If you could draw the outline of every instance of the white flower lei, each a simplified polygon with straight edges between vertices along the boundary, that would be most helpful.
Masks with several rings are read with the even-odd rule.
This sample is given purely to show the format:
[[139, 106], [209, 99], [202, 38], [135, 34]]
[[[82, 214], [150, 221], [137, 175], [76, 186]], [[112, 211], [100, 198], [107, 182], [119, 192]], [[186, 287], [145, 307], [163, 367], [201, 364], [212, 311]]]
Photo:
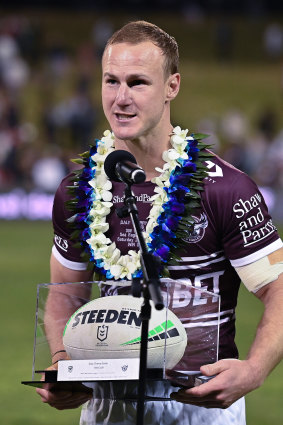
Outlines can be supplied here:
[[[98, 142], [97, 147], [97, 151], [91, 158], [96, 164], [94, 178], [89, 181], [89, 185], [93, 188], [94, 202], [89, 214], [92, 221], [89, 226], [91, 235], [86, 241], [90, 246], [94, 260], [99, 260], [103, 262], [103, 268], [110, 271], [115, 280], [126, 278], [130, 280], [135, 272], [141, 267], [140, 260], [140, 253], [130, 250], [127, 255], [122, 255], [116, 244], [104, 235], [109, 230], [109, 225], [106, 220], [112, 206], [112, 184], [106, 175], [104, 169], [104, 162], [107, 155], [114, 150], [114, 134], [106, 130], [103, 137]], [[163, 205], [168, 199], [164, 187], [170, 187], [170, 181], [169, 180], [171, 172], [175, 169], [178, 164], [177, 159], [188, 159], [188, 155], [185, 151], [188, 141], [193, 139], [193, 137], [187, 137], [188, 130], [183, 130], [178, 126], [173, 129], [170, 139], [171, 148], [163, 153], [162, 158], [165, 162], [163, 168], [155, 168], [161, 174], [151, 181], [157, 185], [154, 190], [156, 194], [152, 196], [151, 200], [152, 204], [146, 229], [144, 236], [147, 243], [151, 241], [150, 235], [157, 224], [157, 219], [163, 210]]]

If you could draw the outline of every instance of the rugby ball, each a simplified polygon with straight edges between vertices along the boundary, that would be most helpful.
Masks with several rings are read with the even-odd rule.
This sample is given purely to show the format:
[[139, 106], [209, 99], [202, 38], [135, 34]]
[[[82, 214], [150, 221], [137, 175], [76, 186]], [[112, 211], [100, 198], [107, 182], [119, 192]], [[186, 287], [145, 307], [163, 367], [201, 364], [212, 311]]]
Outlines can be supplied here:
[[[108, 296], [92, 300], [77, 310], [68, 321], [65, 327], [63, 335], [63, 343], [66, 351], [70, 358], [75, 360], [121, 358], [139, 358], [140, 354], [141, 334], [141, 322], [140, 313], [143, 300], [129, 295], [119, 295], [117, 296]], [[172, 368], [182, 359], [187, 343], [187, 336], [185, 328], [175, 314], [168, 309], [166, 315], [166, 309], [159, 311], [155, 309], [151, 300], [152, 309], [148, 335], [148, 353], [147, 364], [148, 368], [162, 368], [164, 363], [164, 349], [166, 337], [166, 368]]]

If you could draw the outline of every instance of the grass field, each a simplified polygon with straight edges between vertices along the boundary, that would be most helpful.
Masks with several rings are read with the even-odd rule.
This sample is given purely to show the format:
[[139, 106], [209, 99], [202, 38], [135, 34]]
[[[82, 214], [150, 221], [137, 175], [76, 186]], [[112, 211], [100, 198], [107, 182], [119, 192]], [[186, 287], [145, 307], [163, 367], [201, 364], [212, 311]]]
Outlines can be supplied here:
[[[50, 223], [26, 222], [2, 222], [0, 224], [1, 246], [1, 326], [0, 330], [1, 338], [1, 372], [0, 389], [1, 411], [1, 424], [10, 425], [77, 425], [79, 418], [79, 410], [59, 412], [41, 403], [33, 388], [21, 385], [21, 381], [31, 379], [32, 367], [32, 352], [35, 312], [36, 284], [49, 281], [48, 263], [52, 241]], [[247, 396], [247, 411], [248, 425], [271, 425], [281, 423], [283, 416], [282, 393], [283, 371], [283, 363], [269, 377], [262, 388]], [[241, 358], [243, 358], [253, 337], [256, 323], [262, 311], [260, 303], [245, 290], [241, 290], [237, 313], [238, 317], [237, 338], [240, 349]]]

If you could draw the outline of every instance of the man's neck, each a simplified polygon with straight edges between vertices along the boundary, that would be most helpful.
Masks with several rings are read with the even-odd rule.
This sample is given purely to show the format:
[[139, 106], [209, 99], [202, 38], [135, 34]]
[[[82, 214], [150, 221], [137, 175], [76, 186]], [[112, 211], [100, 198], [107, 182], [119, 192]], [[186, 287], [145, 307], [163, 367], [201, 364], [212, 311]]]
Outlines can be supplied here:
[[115, 149], [122, 149], [131, 152], [136, 159], [139, 166], [141, 166], [146, 173], [147, 181], [160, 174], [154, 169], [157, 167], [162, 168], [164, 164], [162, 157], [163, 152], [170, 148], [170, 134], [172, 130], [171, 124], [167, 129], [162, 132], [162, 134], [154, 135], [136, 140], [115, 140]]

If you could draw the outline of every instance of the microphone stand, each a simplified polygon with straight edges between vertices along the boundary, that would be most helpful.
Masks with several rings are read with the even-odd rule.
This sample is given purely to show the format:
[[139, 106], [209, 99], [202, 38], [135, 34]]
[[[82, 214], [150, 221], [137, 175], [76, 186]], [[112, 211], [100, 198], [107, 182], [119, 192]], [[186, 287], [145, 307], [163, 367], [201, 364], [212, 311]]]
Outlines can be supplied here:
[[125, 191], [124, 207], [117, 209], [117, 215], [121, 218], [130, 216], [133, 225], [140, 249], [141, 255], [141, 264], [143, 275], [143, 282], [141, 286], [140, 279], [133, 279], [132, 286], [132, 292], [135, 297], [140, 297], [142, 291], [144, 300], [141, 310], [141, 317], [142, 321], [141, 336], [140, 360], [138, 393], [137, 416], [137, 425], [143, 425], [146, 383], [148, 335], [149, 321], [151, 314], [150, 298], [152, 300], [156, 309], [160, 310], [164, 308], [163, 300], [160, 289], [160, 282], [158, 270], [158, 266], [156, 258], [149, 252], [143, 236], [138, 217], [138, 212], [136, 204], [136, 200], [131, 189], [131, 183], [123, 180], [126, 186]]

